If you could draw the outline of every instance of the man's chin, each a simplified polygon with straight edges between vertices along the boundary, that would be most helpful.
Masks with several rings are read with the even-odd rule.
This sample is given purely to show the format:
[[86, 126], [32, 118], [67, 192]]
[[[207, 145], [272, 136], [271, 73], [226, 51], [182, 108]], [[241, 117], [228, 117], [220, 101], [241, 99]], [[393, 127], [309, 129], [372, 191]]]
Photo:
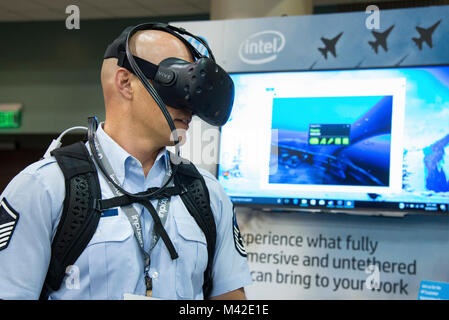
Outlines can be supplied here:
[[175, 127], [178, 131], [183, 130], [187, 131], [189, 128], [189, 123], [184, 122], [180, 120], [176, 120], [176, 118], [174, 121]]
[[[178, 138], [179, 142], [178, 145], [180, 146], [184, 145], [187, 140], [185, 134], [181, 135], [178, 131]], [[170, 140], [167, 145], [168, 146], [175, 146], [175, 142], [174, 135], [172, 135]]]

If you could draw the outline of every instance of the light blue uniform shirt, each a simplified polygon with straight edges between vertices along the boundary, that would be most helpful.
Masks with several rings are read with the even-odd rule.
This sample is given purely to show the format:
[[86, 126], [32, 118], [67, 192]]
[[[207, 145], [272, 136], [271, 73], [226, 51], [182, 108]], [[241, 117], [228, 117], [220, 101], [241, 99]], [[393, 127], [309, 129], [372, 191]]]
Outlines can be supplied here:
[[[51, 244], [61, 215], [65, 193], [64, 177], [55, 159], [52, 157], [30, 165], [14, 178], [1, 195], [20, 216], [6, 249], [0, 251], [0, 299], [38, 299], [50, 262]], [[141, 250], [125, 213], [119, 208], [117, 214], [101, 217], [97, 230], [90, 242], [68, 273], [59, 290], [50, 294], [50, 299], [122, 299], [125, 293], [145, 295], [146, 291]], [[165, 299], [203, 299], [202, 284], [208, 256], [205, 236], [178, 196], [173, 196], [171, 200], [165, 228], [179, 255], [178, 259], [172, 260], [163, 241], [159, 240], [151, 253], [151, 264], [150, 273], [153, 279], [153, 297]], [[217, 180], [207, 171], [200, 169], [209, 190], [211, 206], [217, 229], [216, 247], [212, 270], [213, 284], [212, 297], [249, 285], [251, 281], [247, 260], [236, 249], [233, 232], [233, 210], [232, 203]], [[122, 187], [129, 192], [139, 192], [151, 187], [160, 187], [167, 169], [165, 149], [159, 153], [153, 166], [145, 178], [140, 161], [130, 155], [106, 134], [99, 125], [97, 137]], [[133, 204], [140, 214], [146, 251], [150, 246], [153, 222], [149, 213], [142, 205]], [[104, 177], [99, 174], [103, 200], [114, 197]], [[156, 208], [157, 200], [152, 204]]]

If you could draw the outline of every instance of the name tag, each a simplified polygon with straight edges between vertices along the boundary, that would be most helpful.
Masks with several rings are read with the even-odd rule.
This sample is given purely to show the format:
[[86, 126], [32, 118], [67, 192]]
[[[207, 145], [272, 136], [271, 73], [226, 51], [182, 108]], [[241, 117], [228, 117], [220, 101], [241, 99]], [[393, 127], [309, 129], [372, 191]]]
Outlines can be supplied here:
[[102, 212], [101, 217], [101, 218], [105, 217], [116, 216], [118, 215], [118, 209], [116, 208], [112, 208], [114, 209], [109, 209]]

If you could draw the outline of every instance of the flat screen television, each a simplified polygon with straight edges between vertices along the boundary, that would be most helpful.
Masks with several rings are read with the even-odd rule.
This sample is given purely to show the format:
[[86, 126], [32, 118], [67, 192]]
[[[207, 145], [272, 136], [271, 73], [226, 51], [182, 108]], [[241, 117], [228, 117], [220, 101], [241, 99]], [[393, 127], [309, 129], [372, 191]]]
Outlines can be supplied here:
[[242, 73], [230, 74], [235, 84], [235, 101], [229, 122], [221, 128], [218, 179], [235, 205], [246, 205], [268, 208], [310, 210], [384, 212], [449, 214], [449, 66], [309, 71]]

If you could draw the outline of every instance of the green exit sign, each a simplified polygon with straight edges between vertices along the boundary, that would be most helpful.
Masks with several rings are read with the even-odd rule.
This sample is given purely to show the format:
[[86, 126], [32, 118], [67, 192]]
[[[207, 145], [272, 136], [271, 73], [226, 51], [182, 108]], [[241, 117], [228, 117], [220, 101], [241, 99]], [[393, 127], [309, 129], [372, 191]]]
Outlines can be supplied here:
[[0, 128], [19, 128], [21, 124], [21, 115], [22, 105], [20, 104], [0, 104]]

